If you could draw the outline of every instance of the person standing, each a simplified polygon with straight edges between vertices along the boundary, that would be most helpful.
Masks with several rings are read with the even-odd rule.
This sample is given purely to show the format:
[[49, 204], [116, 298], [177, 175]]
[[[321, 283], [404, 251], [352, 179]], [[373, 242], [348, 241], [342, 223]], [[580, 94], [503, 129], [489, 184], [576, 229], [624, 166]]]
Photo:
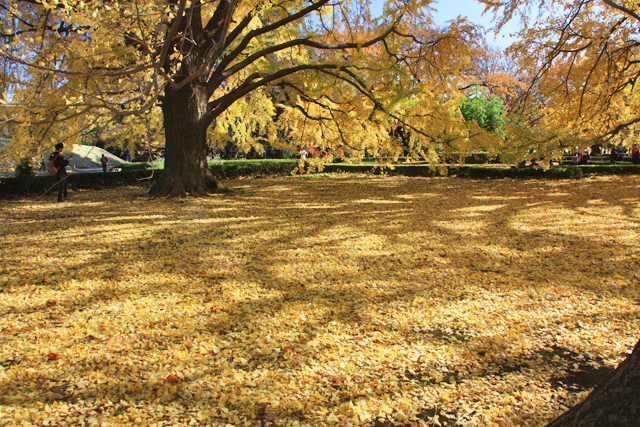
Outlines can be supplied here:
[[103, 172], [107, 173], [107, 165], [108, 161], [105, 155], [103, 154], [102, 153], [101, 161]]
[[618, 159], [618, 150], [616, 146], [614, 145], [612, 145], [610, 155], [610, 164], [615, 164]]
[[581, 158], [580, 160], [581, 155], [579, 147], [576, 146], [575, 149], [574, 153], [572, 156], [572, 163], [575, 165], [581, 164], [580, 163]]
[[62, 202], [68, 200], [68, 184], [66, 166], [69, 165], [71, 158], [65, 159], [62, 154], [64, 149], [63, 143], [58, 143], [55, 147], [55, 151], [49, 156], [49, 162], [53, 161], [53, 165], [56, 170], [54, 176], [58, 185], [58, 202]]
[[631, 153], [632, 163], [637, 165], [640, 164], [640, 148], [637, 144], [633, 144], [631, 151]]

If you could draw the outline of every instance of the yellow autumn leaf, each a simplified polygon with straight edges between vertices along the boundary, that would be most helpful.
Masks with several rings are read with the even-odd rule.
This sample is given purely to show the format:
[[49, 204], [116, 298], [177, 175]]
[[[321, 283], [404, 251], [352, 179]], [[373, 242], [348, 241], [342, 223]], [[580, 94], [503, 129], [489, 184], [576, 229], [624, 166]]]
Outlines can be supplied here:
[[[0, 418], [38, 425], [58, 425], [81, 419], [86, 424], [153, 424], [164, 418], [173, 425], [266, 423], [307, 426], [326, 424], [366, 426], [383, 417], [389, 424], [450, 423], [542, 426], [578, 401], [634, 347], [640, 325], [640, 291], [635, 287], [639, 228], [640, 176], [606, 177], [575, 181], [536, 181], [435, 179], [358, 175], [288, 177], [225, 182], [243, 193], [176, 201], [146, 197], [142, 188], [126, 187], [96, 191], [72, 191], [71, 203], [58, 204], [48, 197], [6, 199], [0, 207], [0, 232], [3, 244], [0, 289], [0, 395], [4, 397]], [[580, 381], [586, 372], [592, 383]]]

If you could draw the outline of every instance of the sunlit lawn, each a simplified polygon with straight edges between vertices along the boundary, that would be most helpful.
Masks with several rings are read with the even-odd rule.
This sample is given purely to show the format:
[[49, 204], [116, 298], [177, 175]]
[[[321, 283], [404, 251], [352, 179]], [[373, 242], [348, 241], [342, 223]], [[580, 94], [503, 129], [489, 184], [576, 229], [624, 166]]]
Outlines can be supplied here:
[[238, 426], [357, 425], [540, 426], [585, 396], [596, 380], [618, 364], [639, 338], [640, 322], [640, 177], [618, 177], [573, 181], [497, 181], [343, 176], [314, 179], [286, 178], [224, 182], [237, 193], [174, 201], [147, 198], [142, 188], [73, 192], [71, 203], [54, 204], [55, 197], [0, 201], [0, 425], [193, 425]]

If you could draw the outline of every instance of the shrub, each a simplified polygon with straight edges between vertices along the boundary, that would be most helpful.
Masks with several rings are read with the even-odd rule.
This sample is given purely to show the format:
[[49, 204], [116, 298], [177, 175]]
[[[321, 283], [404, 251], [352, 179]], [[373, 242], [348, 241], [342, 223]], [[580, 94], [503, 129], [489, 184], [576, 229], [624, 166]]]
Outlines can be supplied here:
[[640, 174], [640, 166], [631, 164], [616, 164], [614, 165], [585, 165], [581, 167], [583, 174], [589, 175], [593, 174], [602, 175], [631, 175]]
[[232, 161], [214, 162], [210, 163], [209, 167], [215, 179], [227, 179], [236, 178], [244, 176], [256, 177], [267, 176], [290, 175], [298, 164], [297, 160], [267, 159], [269, 160], [250, 160]]
[[[322, 164], [324, 173], [351, 173], [381, 175], [395, 175], [416, 177], [453, 176], [474, 179], [576, 179], [588, 175], [617, 175], [640, 174], [640, 165], [599, 165], [557, 166], [546, 168], [535, 168], [489, 167], [478, 165], [441, 165], [434, 169], [426, 165], [396, 165], [392, 168], [382, 168], [373, 164]], [[122, 172], [94, 173], [76, 173], [68, 175], [69, 184], [72, 189], [95, 189], [123, 185], [152, 185], [162, 175], [162, 170], [154, 170], [143, 168], [138, 165], [125, 165]], [[216, 180], [237, 178], [244, 176], [259, 177], [264, 176], [291, 175], [296, 170], [301, 171], [298, 160], [247, 160], [216, 162], [210, 164], [210, 168]], [[31, 193], [42, 194], [46, 191], [53, 194], [52, 190], [56, 184], [54, 176], [31, 176], [27, 164], [23, 172], [18, 173], [16, 177], [0, 178], [0, 197]], [[304, 172], [315, 173], [318, 169], [311, 168], [305, 163]]]
[[125, 164], [118, 167], [120, 168], [122, 172], [132, 172], [137, 171], [148, 170], [152, 169], [148, 166], [150, 165], [144, 162], [136, 162], [138, 163], [133, 163]]
[[34, 164], [33, 159], [29, 158], [24, 158], [15, 169], [15, 177], [19, 185], [24, 187], [25, 190], [28, 195], [30, 194], [30, 186], [35, 176], [34, 169]]
[[[97, 173], [71, 173], [67, 178], [71, 189], [98, 189], [104, 187], [111, 187], [123, 185], [138, 185], [147, 184], [151, 175], [151, 171], [140, 171], [136, 172], [119, 172]], [[55, 194], [56, 181], [54, 176], [47, 175], [35, 176], [30, 180], [29, 187], [30, 192], [26, 193], [23, 185], [17, 177], [0, 178], [0, 197], [5, 197], [32, 193], [41, 195], [48, 194]]]
[[[539, 168], [490, 167], [469, 165], [443, 166], [433, 169], [426, 165], [397, 165], [392, 169], [373, 168], [369, 165], [358, 165], [343, 164], [339, 165], [325, 165], [324, 172], [337, 172], [358, 173], [432, 177], [444, 175], [475, 179], [502, 179], [509, 178], [516, 179], [537, 178], [560, 179], [573, 179], [582, 177], [583, 171], [581, 166], [572, 166], [552, 167], [547, 169]], [[640, 173], [640, 168], [638, 168], [636, 173]]]
[[309, 160], [300, 160], [297, 165], [292, 171], [291, 174], [298, 175], [313, 174], [322, 172], [325, 167], [321, 160], [315, 159]]
[[161, 157], [157, 157], [150, 165], [150, 169], [158, 170], [162, 170], [164, 169], [165, 159]]

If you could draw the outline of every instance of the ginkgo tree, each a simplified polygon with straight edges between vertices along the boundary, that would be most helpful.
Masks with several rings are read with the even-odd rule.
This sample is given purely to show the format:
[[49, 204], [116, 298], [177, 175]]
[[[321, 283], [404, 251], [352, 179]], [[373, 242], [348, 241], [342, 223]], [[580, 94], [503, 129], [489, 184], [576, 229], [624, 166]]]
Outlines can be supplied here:
[[[577, 140], [587, 141], [600, 140], [615, 143], [636, 142], [640, 124], [640, 101], [637, 83], [640, 76], [640, 2], [636, 0], [576, 0], [564, 1], [542, 0], [509, 0], [501, 2], [482, 0], [487, 10], [496, 14], [498, 28], [512, 19], [521, 19], [528, 25], [521, 33], [521, 41], [510, 48], [510, 53], [519, 61], [521, 76], [529, 85], [513, 103], [513, 110], [517, 118], [530, 124], [529, 143], [551, 152]], [[631, 354], [618, 368], [616, 372], [595, 389], [587, 399], [550, 424], [554, 427], [585, 425], [628, 426], [640, 425], [640, 341]]]
[[499, 26], [512, 19], [522, 19], [527, 27], [521, 34], [521, 41], [510, 47], [509, 54], [519, 62], [518, 74], [530, 84], [513, 106], [519, 117], [526, 117], [531, 125], [546, 131], [534, 133], [530, 143], [537, 146], [544, 145], [549, 152], [575, 145], [575, 141], [599, 141], [615, 143], [629, 143], [640, 129], [639, 103], [636, 83], [640, 72], [638, 28], [640, 21], [639, 2], [602, 0], [542, 1], [513, 0], [499, 3], [484, 1], [488, 10], [496, 12]]
[[156, 194], [171, 196], [207, 192], [211, 179], [206, 157], [209, 140], [222, 145], [229, 138], [259, 150], [265, 141], [275, 146], [312, 144], [324, 147], [347, 146], [358, 152], [367, 150], [394, 156], [398, 152], [397, 143], [388, 131], [401, 123], [422, 139], [417, 152], [435, 155], [440, 133], [446, 132], [451, 151], [470, 146], [470, 129], [458, 115], [460, 70], [468, 64], [470, 51], [478, 37], [475, 27], [462, 19], [441, 30], [433, 29], [429, 8], [431, 0], [386, 2], [383, 10], [373, 15], [370, 2], [317, 0], [313, 1], [276, 0], [147, 0], [129, 1], [29, 0], [0, 0], [1, 35], [6, 41], [0, 53], [8, 65], [3, 113], [6, 122], [13, 123], [11, 151], [15, 159], [44, 152], [61, 138], [69, 142], [88, 129], [112, 130], [115, 116], [128, 138], [146, 139], [154, 129], [165, 143], [165, 169]]

